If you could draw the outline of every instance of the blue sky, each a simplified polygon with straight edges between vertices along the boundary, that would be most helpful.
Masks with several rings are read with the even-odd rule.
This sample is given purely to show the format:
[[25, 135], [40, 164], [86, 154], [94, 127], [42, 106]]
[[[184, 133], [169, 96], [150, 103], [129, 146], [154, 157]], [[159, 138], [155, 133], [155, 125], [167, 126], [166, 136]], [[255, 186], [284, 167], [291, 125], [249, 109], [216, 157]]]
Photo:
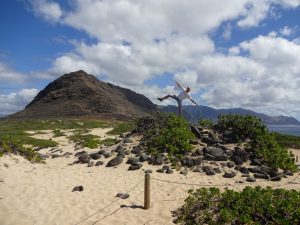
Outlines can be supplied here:
[[[220, 1], [190, 0], [182, 1], [166, 0], [140, 1], [130, 0], [114, 1], [80, 0], [68, 1], [46, 0], [3, 0], [0, 4], [0, 25], [2, 29], [0, 47], [0, 115], [6, 115], [23, 109], [44, 86], [63, 74], [82, 69], [98, 78], [142, 93], [156, 103], [159, 96], [175, 93], [179, 90], [174, 89], [174, 80], [192, 87], [192, 97], [200, 104], [218, 108], [242, 107], [271, 115], [286, 115], [293, 116], [300, 120], [300, 103], [298, 88], [300, 84], [300, 0], [228, 0]], [[172, 100], [163, 102], [165, 104], [175, 104]]]

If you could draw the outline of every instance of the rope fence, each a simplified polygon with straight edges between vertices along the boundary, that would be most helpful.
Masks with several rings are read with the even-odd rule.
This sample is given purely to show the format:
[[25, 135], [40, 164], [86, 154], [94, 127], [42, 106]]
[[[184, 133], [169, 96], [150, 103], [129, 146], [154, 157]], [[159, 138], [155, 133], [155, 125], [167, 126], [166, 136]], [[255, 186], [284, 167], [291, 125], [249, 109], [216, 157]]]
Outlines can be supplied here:
[[[150, 180], [167, 183], [172, 184], [183, 185], [187, 186], [210, 187], [226, 187], [230, 186], [232, 187], [240, 185], [248, 185], [249, 183], [219, 184], [208, 184], [194, 183], [190, 183], [180, 182], [150, 177], [150, 173], [146, 173], [145, 178], [136, 183], [134, 186], [125, 193], [122, 195], [128, 194], [135, 189], [144, 181], [144, 207], [140, 206], [136, 206], [136, 207], [145, 209], [146, 210], [150, 209], [150, 203], [156, 203], [165, 202], [178, 201], [186, 198], [167, 199], [159, 201], [153, 202], [150, 201]], [[103, 212], [104, 210], [120, 200], [120, 198], [117, 198], [109, 203], [105, 206], [88, 216], [84, 218], [75, 224], [73, 225], [78, 225], [97, 214]], [[128, 206], [122, 205], [121, 206], [112, 212], [106, 215], [92, 223], [92, 225], [94, 225], [100, 221], [101, 221], [119, 211], [120, 209], [124, 208], [128, 208]], [[283, 184], [279, 184], [273, 188], [275, 188], [285, 186], [289, 184], [300, 184], [300, 183], [294, 182], [294, 181], [300, 177], [300, 173], [298, 173], [298, 175], [290, 180]], [[275, 177], [274, 177], [257, 181], [255, 182], [257, 183], [267, 181], [290, 174], [288, 173], [284, 173], [280, 175]], [[143, 192], [141, 191], [140, 190], [139, 194]]]

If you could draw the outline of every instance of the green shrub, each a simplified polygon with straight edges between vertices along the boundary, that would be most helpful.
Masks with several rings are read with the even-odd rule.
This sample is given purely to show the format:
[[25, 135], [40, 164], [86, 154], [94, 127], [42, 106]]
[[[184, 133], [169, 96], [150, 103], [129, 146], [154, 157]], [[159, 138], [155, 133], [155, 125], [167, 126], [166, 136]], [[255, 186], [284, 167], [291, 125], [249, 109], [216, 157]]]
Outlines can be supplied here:
[[42, 162], [42, 159], [39, 153], [34, 150], [30, 147], [24, 147], [22, 142], [14, 137], [10, 135], [1, 135], [0, 138], [0, 156], [3, 156], [4, 153], [13, 153], [18, 154], [23, 156], [28, 160], [34, 162]]
[[276, 141], [283, 146], [290, 148], [293, 148], [300, 149], [300, 137], [298, 136], [289, 135], [277, 133], [274, 133]]
[[225, 190], [222, 194], [219, 189], [214, 187], [212, 188], [203, 188], [193, 191], [189, 191], [189, 195], [187, 199], [185, 199], [185, 204], [173, 212], [173, 216], [176, 217], [174, 221], [175, 223], [184, 225], [207, 224], [278, 224], [282, 224], [291, 225], [300, 223], [300, 192], [294, 190], [276, 189], [256, 187], [255, 188], [247, 187], [241, 192], [237, 192], [232, 190]]
[[136, 121], [137, 127], [137, 131], [144, 136], [141, 141], [143, 146], [147, 149], [149, 153], [154, 155], [160, 153], [167, 152], [170, 158], [172, 158], [175, 156], [181, 157], [185, 151], [189, 151], [192, 147], [189, 142], [190, 139], [194, 138], [194, 136], [190, 129], [189, 125], [186, 120], [182, 117], [172, 113], [170, 114], [157, 111], [140, 118]]
[[214, 122], [210, 119], [201, 118], [199, 121], [199, 125], [205, 128], [212, 129], [214, 126]]
[[88, 131], [84, 129], [85, 130], [76, 130], [74, 133], [74, 135], [71, 135], [69, 138], [69, 140], [74, 141], [74, 142], [82, 147], [95, 148], [97, 148], [100, 143], [100, 141], [99, 136], [94, 135], [90, 134], [86, 134]]
[[129, 123], [116, 123], [118, 124], [114, 125], [113, 130], [112, 130], [108, 132], [107, 133], [107, 134], [114, 135], [119, 135], [121, 134], [129, 131], [132, 130], [132, 125]]
[[99, 142], [102, 144], [106, 145], [107, 146], [111, 146], [116, 144], [116, 139], [114, 138], [107, 138]]
[[265, 125], [261, 121], [261, 120], [253, 116], [231, 115], [225, 115], [219, 116], [218, 121], [216, 128], [219, 132], [223, 133], [227, 131], [231, 132], [231, 140], [234, 142], [240, 142], [247, 141], [249, 145], [248, 151], [252, 152], [254, 154], [262, 159], [265, 164], [274, 169], [288, 169], [294, 171], [297, 169], [293, 155], [290, 155], [287, 149], [276, 142], [275, 138], [274, 133], [270, 133]]
[[54, 136], [52, 137], [57, 137], [66, 136], [61, 130], [57, 129], [53, 130], [53, 132]]

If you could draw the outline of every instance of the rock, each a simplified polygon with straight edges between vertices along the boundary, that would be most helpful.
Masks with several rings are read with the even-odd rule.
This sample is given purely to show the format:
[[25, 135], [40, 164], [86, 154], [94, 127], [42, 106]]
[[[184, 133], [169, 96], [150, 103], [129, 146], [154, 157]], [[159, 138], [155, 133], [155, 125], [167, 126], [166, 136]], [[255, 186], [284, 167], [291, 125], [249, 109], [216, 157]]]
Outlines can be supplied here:
[[110, 167], [118, 165], [122, 163], [123, 162], [123, 158], [119, 156], [116, 157], [112, 159], [107, 163], [106, 167]]
[[139, 161], [142, 162], [144, 162], [148, 160], [148, 156], [144, 153], [143, 152], [139, 158]]
[[133, 143], [133, 140], [132, 140], [128, 138], [126, 138], [125, 140], [124, 138], [124, 143]]
[[76, 191], [80, 191], [80, 192], [84, 190], [83, 186], [82, 185], [80, 186], [75, 186], [72, 191], [72, 192]]
[[202, 138], [202, 134], [201, 133], [198, 129], [198, 128], [192, 125], [191, 126], [191, 130], [194, 135], [199, 139], [201, 139]]
[[203, 142], [209, 145], [212, 145], [216, 143], [215, 141], [208, 137], [204, 136], [203, 138], [202, 136], [202, 140], [201, 138], [202, 142]]
[[252, 173], [258, 173], [259, 171], [260, 170], [256, 167], [252, 167], [248, 168], [248, 171]]
[[242, 174], [241, 177], [250, 177], [250, 174]]
[[152, 173], [152, 170], [150, 169], [146, 170], [145, 169], [145, 173]]
[[281, 172], [275, 171], [271, 171], [269, 174], [272, 181], [280, 181], [283, 175], [283, 173]]
[[198, 148], [195, 152], [197, 156], [203, 156], [203, 148]]
[[126, 150], [125, 153], [126, 155], [130, 155], [131, 153], [131, 151], [130, 150]]
[[125, 158], [126, 155], [124, 150], [122, 149], [121, 148], [118, 152], [117, 156], [124, 158]]
[[137, 155], [141, 154], [141, 150], [139, 146], [134, 146], [132, 151], [130, 152]]
[[184, 166], [186, 166], [190, 168], [194, 166], [194, 162], [193, 159], [187, 157], [183, 159], [182, 158], [181, 164]]
[[83, 150], [83, 151], [78, 152], [73, 156], [78, 157], [79, 157], [83, 155], [86, 155], [87, 153], [87, 152]]
[[202, 172], [202, 170], [200, 166], [198, 166], [194, 168], [193, 171], [194, 172]]
[[154, 157], [153, 165], [162, 165], [164, 162], [164, 157], [160, 156], [155, 156], [157, 157]]
[[249, 160], [250, 154], [246, 151], [243, 149], [239, 147], [235, 147], [235, 149], [233, 153], [234, 156], [239, 156], [243, 162], [247, 162]]
[[163, 165], [162, 169], [165, 171], [166, 171], [171, 168], [170, 167], [169, 165]]
[[138, 163], [139, 162], [139, 158], [135, 157], [132, 157], [128, 158], [128, 159], [126, 163], [127, 164], [131, 164]]
[[190, 141], [189, 139], [189, 143], [193, 145], [197, 145], [200, 144], [199, 140], [195, 139], [191, 139]]
[[256, 180], [254, 177], [250, 176], [248, 177], [247, 177], [246, 181], [249, 182], [255, 182]]
[[104, 162], [102, 161], [97, 161], [95, 165], [96, 166], [100, 166], [104, 164]]
[[243, 160], [238, 156], [234, 155], [231, 157], [231, 159], [235, 164], [236, 165], [242, 165], [243, 164]]
[[89, 167], [93, 167], [94, 166], [94, 162], [92, 161], [90, 161], [87, 166]]
[[166, 172], [168, 174], [172, 174], [173, 172], [173, 170], [169, 168], [168, 168]]
[[224, 150], [224, 152], [228, 157], [229, 155], [229, 157], [233, 155], [233, 152], [232, 151], [228, 149], [229, 150]]
[[212, 169], [214, 170], [213, 171], [216, 173], [220, 173], [223, 172], [219, 169], [221, 168], [216, 167]]
[[268, 179], [268, 176], [266, 174], [260, 173], [255, 173], [254, 176], [255, 178], [260, 179]]
[[80, 156], [78, 160], [79, 160], [80, 163], [88, 163], [90, 161], [90, 157], [87, 155], [83, 155], [81, 156]]
[[226, 173], [222, 176], [225, 178], [231, 178], [235, 177], [235, 173], [231, 172], [224, 172]]
[[216, 143], [221, 143], [222, 141], [218, 138], [216, 134], [211, 131], [208, 133], [208, 137], [211, 139]]
[[283, 174], [288, 176], [292, 176], [295, 174], [291, 171], [289, 170], [285, 170], [284, 169]]
[[270, 174], [272, 170], [268, 167], [263, 165], [264, 166], [260, 166], [259, 168], [259, 172], [262, 173], [266, 174]]
[[193, 160], [194, 166], [196, 166], [201, 165], [202, 161], [202, 158], [200, 157], [195, 158]]
[[235, 166], [235, 163], [230, 161], [231, 162], [227, 162], [227, 167], [231, 168]]
[[61, 155], [55, 154], [50, 155], [52, 156], [52, 159], [57, 158], [61, 157], [59, 156]]
[[101, 150], [97, 152], [99, 153], [97, 154], [103, 155], [107, 152], [105, 150]]
[[206, 170], [206, 175], [210, 176], [215, 175], [216, 172], [212, 169], [207, 171]]
[[210, 160], [222, 161], [226, 161], [228, 158], [229, 157], [225, 154], [223, 149], [214, 147], [204, 147], [203, 150], [203, 152], [206, 158]]
[[130, 171], [135, 170], [137, 170], [141, 168], [137, 165], [131, 165], [128, 170]]
[[112, 155], [112, 153], [110, 152], [106, 152], [105, 154], [104, 152], [104, 157], [107, 158], [111, 157]]
[[90, 155], [91, 158], [95, 160], [99, 159], [100, 157], [101, 159], [101, 154], [97, 153], [94, 153]]
[[126, 199], [129, 198], [129, 194], [125, 193], [119, 193], [115, 196], [120, 198], [122, 199]]
[[165, 173], [165, 170], [163, 169], [159, 169], [157, 170], [156, 171], [156, 172], [161, 173]]
[[256, 165], [261, 166], [262, 164], [260, 160], [255, 158], [256, 159], [253, 159], [251, 163], [254, 165]]
[[242, 167], [242, 165], [236, 165], [234, 169], [238, 171], [240, 171], [240, 170]]
[[245, 167], [241, 167], [239, 171], [244, 174], [249, 174], [249, 172], [247, 168]]

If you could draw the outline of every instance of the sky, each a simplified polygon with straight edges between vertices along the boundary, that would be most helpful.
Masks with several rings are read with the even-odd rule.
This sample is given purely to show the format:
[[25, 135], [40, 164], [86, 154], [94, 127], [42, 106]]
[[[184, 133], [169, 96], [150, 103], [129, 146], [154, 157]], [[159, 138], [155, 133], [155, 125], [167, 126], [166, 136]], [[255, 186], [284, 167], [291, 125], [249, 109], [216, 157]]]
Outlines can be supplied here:
[[[81, 70], [94, 75], [100, 80], [131, 89], [148, 97], [153, 103], [161, 104], [156, 98], [169, 94], [178, 94], [175, 81], [185, 87], [190, 86], [192, 98], [199, 104], [216, 108], [243, 108], [270, 115], [281, 115], [292, 116], [300, 120], [300, 28], [300, 0], [150, 0], [1, 0], [0, 5], [0, 117], [22, 110], [48, 83], [66, 73]], [[176, 104], [173, 100], [165, 100], [163, 104]], [[184, 104], [192, 104], [189, 100]]]

